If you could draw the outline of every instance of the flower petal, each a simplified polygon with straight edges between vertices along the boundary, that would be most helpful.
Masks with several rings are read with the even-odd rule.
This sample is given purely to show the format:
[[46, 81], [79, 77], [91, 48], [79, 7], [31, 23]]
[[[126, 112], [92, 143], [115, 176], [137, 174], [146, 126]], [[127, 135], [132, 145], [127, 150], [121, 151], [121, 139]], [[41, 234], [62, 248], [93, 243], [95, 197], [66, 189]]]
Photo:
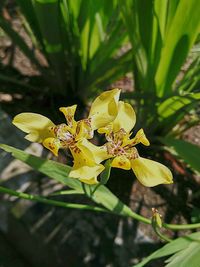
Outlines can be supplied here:
[[55, 127], [55, 125], [51, 120], [44, 116], [36, 113], [21, 113], [14, 117], [12, 123], [21, 130], [29, 134], [25, 137], [25, 138], [33, 142], [37, 142], [42, 143], [45, 138], [54, 136], [54, 134], [51, 128]]
[[144, 129], [141, 129], [136, 133], [135, 137], [129, 140], [129, 144], [136, 145], [140, 143], [141, 143], [146, 146], [149, 146], [150, 144], [150, 143], [145, 134], [143, 130]]
[[[74, 163], [72, 171], [70, 173], [70, 177], [77, 178], [86, 183], [90, 184], [94, 184], [98, 182], [97, 180], [97, 176], [104, 170], [104, 166], [98, 163], [101, 161], [100, 153], [99, 155], [100, 151], [99, 147], [96, 146], [92, 144], [88, 141], [88, 140], [84, 139], [76, 143], [73, 147], [69, 147], [71, 152], [74, 159]], [[96, 152], [97, 154], [94, 153]]]
[[144, 185], [148, 187], [152, 187], [161, 184], [169, 184], [173, 183], [173, 177], [171, 172], [167, 167], [162, 164], [152, 160], [147, 159], [140, 157], [137, 158], [131, 161], [131, 163], [132, 169], [136, 176], [139, 181]]
[[120, 89], [115, 89], [108, 91], [104, 92], [94, 100], [91, 106], [89, 117], [92, 121], [92, 127], [94, 130], [105, 126], [115, 119], [117, 115], [118, 109], [118, 102], [120, 93]]
[[114, 158], [111, 164], [112, 167], [120, 168], [125, 170], [129, 170], [131, 169], [131, 165], [130, 161], [126, 156], [122, 155], [120, 156], [118, 156]]
[[134, 110], [131, 105], [122, 101], [119, 101], [118, 109], [118, 113], [116, 118], [115, 119], [113, 123], [113, 132], [117, 132], [118, 131], [122, 128], [128, 133], [131, 131], [134, 126], [136, 122], [136, 116]]
[[97, 130], [99, 132], [97, 133], [109, 135], [113, 130], [113, 123], [112, 122], [110, 123], [104, 127], [102, 127]]
[[59, 109], [64, 115], [69, 126], [71, 127], [75, 127], [76, 125], [76, 121], [74, 120], [74, 116], [76, 111], [77, 105], [72, 105], [74, 106], [64, 107], [60, 107]]
[[83, 166], [77, 167], [79, 166], [74, 167], [74, 165], [72, 170], [69, 174], [69, 176], [73, 178], [77, 178], [83, 182], [89, 184], [96, 184], [98, 183], [97, 178], [99, 174], [103, 171], [105, 167], [103, 165], [99, 164], [95, 164], [92, 166]]
[[89, 150], [90, 152], [90, 154], [88, 155], [93, 162], [99, 163], [111, 157], [112, 156], [108, 155], [106, 146], [97, 146], [93, 144], [86, 139], [83, 139], [82, 141], [78, 143], [78, 147], [87, 154], [89, 152], [85, 152]]
[[43, 142], [43, 146], [50, 150], [55, 156], [58, 156], [58, 151], [62, 146], [59, 140], [55, 138], [51, 137], [50, 138], [46, 138]]
[[93, 138], [94, 132], [91, 127], [91, 123], [89, 119], [84, 119], [82, 120], [81, 120], [77, 122], [76, 133], [76, 141], [78, 141], [84, 138], [89, 139]]

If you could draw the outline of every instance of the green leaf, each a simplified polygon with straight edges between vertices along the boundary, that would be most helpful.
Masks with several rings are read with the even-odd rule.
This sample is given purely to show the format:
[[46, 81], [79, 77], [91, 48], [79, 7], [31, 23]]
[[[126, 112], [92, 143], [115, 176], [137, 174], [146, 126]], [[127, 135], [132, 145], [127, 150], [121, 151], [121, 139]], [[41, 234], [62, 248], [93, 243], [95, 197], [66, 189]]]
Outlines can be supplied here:
[[104, 165], [105, 169], [104, 170], [100, 175], [100, 183], [104, 185], [107, 183], [110, 177], [111, 167], [111, 160], [107, 160], [105, 164]]
[[181, 67], [185, 60], [191, 48], [195, 41], [200, 29], [200, 22], [199, 18], [200, 10], [200, 6], [197, 0], [190, 0], [192, 1], [185, 0], [181, 0], [178, 5], [174, 16], [171, 22], [169, 27], [164, 41], [164, 45], [161, 53], [161, 57], [155, 78], [157, 92], [160, 96], [165, 95], [171, 91], [171, 86], [179, 72]]
[[[177, 253], [171, 259], [171, 263], [176, 262], [174, 261], [178, 260], [180, 255], [182, 256], [182, 262], [179, 261], [179, 264], [175, 265], [167, 265], [167, 267], [180, 267], [178, 266], [185, 267], [189, 267], [187, 266], [193, 267], [197, 267], [200, 265], [193, 265], [197, 262], [200, 263], [200, 252], [199, 254], [200, 246], [200, 232], [196, 233], [193, 233], [187, 236], [181, 237], [169, 243], [156, 251], [150, 255], [141, 262], [140, 263], [133, 266], [134, 267], [142, 267], [146, 265], [151, 260], [171, 255], [172, 254]], [[190, 258], [191, 264], [188, 260], [189, 255], [191, 251], [191, 246], [193, 250], [194, 248], [194, 253], [191, 254], [193, 254], [192, 259]], [[185, 265], [186, 262], [189, 265]], [[195, 260], [198, 259], [198, 261]]]
[[192, 242], [188, 245], [186, 249], [182, 250], [175, 254], [167, 260], [165, 261], [169, 264], [166, 265], [166, 267], [178, 267], [176, 266], [186, 267], [190, 266], [191, 267], [198, 267], [200, 262], [200, 241], [199, 239]]
[[1, 144], [0, 148], [12, 154], [16, 158], [24, 162], [33, 168], [46, 175], [66, 185], [80, 193], [84, 193], [95, 202], [102, 205], [110, 211], [116, 214], [124, 216], [129, 216], [135, 219], [137, 219], [149, 224], [151, 223], [149, 220], [135, 213], [127, 206], [120, 201], [109, 189], [102, 185], [100, 185], [96, 190], [96, 185], [92, 186], [87, 185], [80, 182], [79, 180], [69, 177], [69, 173], [71, 169], [70, 167], [56, 162], [51, 160], [44, 159], [28, 154], [25, 152], [7, 145]]
[[177, 112], [179, 112], [181, 108], [182, 109], [181, 112], [184, 117], [185, 113], [189, 111], [187, 107], [191, 108], [190, 109], [194, 108], [195, 105], [199, 103], [200, 95], [200, 93], [192, 93], [182, 96], [173, 96], [168, 98], [163, 102], [159, 105], [158, 109], [158, 113], [161, 118], [166, 118], [171, 116], [174, 115], [177, 117]]
[[[43, 42], [41, 33], [36, 16], [35, 11], [34, 13], [33, 3], [32, 1], [22, 0], [16, 0], [16, 1], [24, 15], [26, 19], [29, 24], [30, 28], [35, 36], [39, 42], [41, 46], [43, 46]], [[34, 36], [33, 38], [35, 39]]]
[[164, 138], [160, 138], [161, 141], [168, 146], [173, 148], [178, 155], [179, 156], [188, 164], [195, 170], [199, 172], [200, 174], [200, 156], [199, 158], [200, 152], [200, 147], [197, 146], [186, 141], [172, 138], [173, 137], [166, 137]]

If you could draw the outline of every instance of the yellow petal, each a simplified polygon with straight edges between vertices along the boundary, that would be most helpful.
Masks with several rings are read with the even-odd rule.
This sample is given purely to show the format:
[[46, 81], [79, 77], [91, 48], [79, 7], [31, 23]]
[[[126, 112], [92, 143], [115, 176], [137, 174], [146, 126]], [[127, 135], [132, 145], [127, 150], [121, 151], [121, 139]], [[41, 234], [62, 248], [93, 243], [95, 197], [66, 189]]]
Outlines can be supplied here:
[[[108, 155], [106, 146], [97, 146], [88, 141], [89, 140], [83, 139], [82, 141], [78, 143], [78, 146], [81, 151], [85, 151], [85, 155], [87, 154], [94, 162], [99, 163], [111, 157], [112, 156]], [[88, 154], [88, 149], [90, 151]]]
[[99, 174], [103, 171], [105, 167], [102, 165], [100, 164], [96, 164], [92, 166], [87, 166], [73, 167], [72, 171], [69, 174], [69, 176], [73, 178], [77, 178], [81, 180], [83, 182], [89, 184], [96, 184], [98, 183], [97, 178]]
[[76, 143], [73, 147], [69, 147], [71, 152], [74, 159], [74, 163], [72, 171], [70, 173], [70, 177], [76, 178], [80, 179], [86, 183], [91, 184], [97, 183], [97, 176], [104, 170], [104, 166], [100, 164], [98, 164], [101, 159], [100, 160], [100, 155], [94, 155], [94, 151], [97, 152], [99, 148], [89, 142], [88, 140], [84, 139]]
[[131, 165], [130, 161], [126, 156], [122, 155], [120, 156], [118, 156], [114, 158], [111, 164], [112, 167], [120, 168], [125, 170], [129, 170], [131, 169]]
[[88, 148], [81, 144], [81, 140], [80, 142], [78, 142], [72, 146], [69, 146], [69, 148], [74, 159], [74, 168], [87, 165], [88, 166], [93, 166], [95, 162], [94, 161], [93, 155], [91, 151]]
[[128, 134], [134, 126], [136, 122], [136, 116], [134, 110], [131, 105], [122, 101], [119, 101], [118, 109], [118, 113], [116, 118], [115, 119], [113, 123], [113, 131], [116, 132], [120, 130], [122, 127]]
[[109, 135], [113, 130], [113, 123], [112, 122], [107, 125], [107, 126], [99, 128], [97, 131], [99, 132], [97, 133]]
[[76, 141], [80, 140], [84, 138], [89, 139], [93, 138], [93, 136], [94, 132], [91, 127], [91, 123], [89, 119], [85, 119], [81, 120], [77, 122], [76, 133]]
[[145, 134], [143, 130], [144, 129], [140, 129], [136, 134], [135, 138], [134, 139], [136, 143], [141, 143], [146, 146], [149, 146], [150, 144], [150, 143]]
[[44, 147], [45, 147], [51, 151], [55, 156], [58, 156], [58, 150], [62, 147], [61, 144], [58, 139], [50, 137], [51, 138], [46, 138], [43, 142]]
[[76, 123], [75, 119], [74, 121], [74, 116], [76, 111], [77, 105], [72, 105], [74, 106], [64, 107], [60, 107], [59, 109], [64, 115], [69, 126], [74, 127], [75, 127]]
[[169, 184], [173, 183], [173, 177], [171, 172], [167, 167], [160, 163], [147, 159], [140, 157], [133, 160], [131, 160], [131, 163], [132, 169], [140, 183], [148, 187], [152, 187], [161, 184]]
[[120, 89], [115, 89], [108, 91], [104, 92], [94, 100], [91, 106], [90, 112], [89, 114], [89, 118], [91, 118], [92, 127], [94, 130], [105, 126], [115, 119], [117, 115], [118, 109], [118, 102], [120, 93]]
[[54, 136], [54, 132], [50, 129], [56, 126], [55, 125], [51, 120], [44, 116], [36, 113], [21, 113], [14, 117], [14, 118], [12, 123], [21, 130], [28, 134], [25, 138], [33, 142], [37, 142], [42, 143], [45, 138]]
[[73, 147], [69, 147], [71, 152], [74, 159], [74, 163], [79, 166], [82, 165], [86, 165], [91, 166], [95, 163], [99, 163], [109, 158], [111, 158], [110, 157], [107, 152], [107, 150], [105, 146], [96, 146], [90, 142], [86, 139], [84, 139], [80, 141], [76, 143], [77, 144]]

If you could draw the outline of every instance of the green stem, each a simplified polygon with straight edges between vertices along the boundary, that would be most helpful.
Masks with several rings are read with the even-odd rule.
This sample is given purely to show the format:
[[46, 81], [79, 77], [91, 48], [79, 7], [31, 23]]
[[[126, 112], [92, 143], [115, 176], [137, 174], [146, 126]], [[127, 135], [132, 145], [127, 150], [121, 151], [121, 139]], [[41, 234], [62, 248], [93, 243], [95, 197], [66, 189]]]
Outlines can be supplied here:
[[81, 204], [67, 203], [59, 201], [57, 201], [45, 198], [46, 197], [37, 196], [25, 193], [19, 192], [3, 187], [0, 186], [0, 192], [9, 194], [10, 195], [25, 199], [32, 201], [34, 201], [51, 205], [53, 205], [65, 208], [81, 209], [88, 210], [104, 212], [108, 212], [106, 209], [98, 207]]
[[168, 228], [166, 229], [177, 230], [186, 230], [200, 228], [200, 223], [190, 224], [181, 224], [183, 225], [169, 224], [163, 223], [163, 227]]
[[153, 229], [156, 234], [163, 240], [167, 242], [171, 242], [173, 240], [169, 238], [165, 235], [163, 234], [162, 234], [158, 228], [159, 227], [156, 227], [152, 226]]
[[[69, 208], [87, 210], [110, 213], [114, 213], [110, 211], [100, 207], [92, 206], [81, 204], [68, 203], [59, 201], [57, 201], [45, 198], [46, 197], [37, 196], [25, 193], [19, 192], [3, 187], [0, 186], [0, 192], [2, 193], [6, 193], [10, 195], [29, 200], [47, 204], [52, 205], [53, 205], [65, 208]], [[184, 225], [169, 224], [163, 223], [163, 227], [173, 230], [186, 230], [200, 228], [200, 223], [192, 224], [182, 224]], [[148, 219], [128, 209], [125, 215], [124, 213], [123, 216], [130, 217], [146, 224], [151, 224], [151, 220]]]

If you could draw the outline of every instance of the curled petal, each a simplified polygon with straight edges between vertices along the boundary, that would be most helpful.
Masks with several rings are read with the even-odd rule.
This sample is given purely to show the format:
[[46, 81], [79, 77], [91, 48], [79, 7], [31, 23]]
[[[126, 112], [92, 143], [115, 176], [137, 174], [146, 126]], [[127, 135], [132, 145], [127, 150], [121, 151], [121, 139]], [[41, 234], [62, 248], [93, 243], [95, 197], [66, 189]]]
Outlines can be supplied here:
[[53, 130], [52, 130], [55, 126], [55, 125], [51, 120], [44, 116], [36, 113], [21, 113], [14, 117], [12, 123], [21, 130], [28, 134], [25, 138], [28, 140], [32, 142], [37, 142], [42, 143], [45, 138], [54, 136]]
[[98, 182], [97, 180], [97, 176], [104, 170], [104, 166], [98, 163], [102, 161], [102, 157], [104, 159], [103, 155], [106, 154], [106, 149], [102, 150], [98, 147], [92, 144], [88, 141], [88, 140], [84, 139], [75, 144], [73, 147], [69, 147], [71, 152], [74, 159], [74, 164], [71, 172], [70, 173], [70, 177], [77, 178], [86, 183], [90, 184], [94, 184]]
[[60, 107], [59, 109], [64, 115], [69, 126], [72, 127], [76, 125], [76, 123], [74, 119], [74, 116], [76, 111], [77, 105], [72, 105], [74, 106], [64, 107]]
[[97, 178], [99, 174], [103, 171], [105, 167], [103, 165], [99, 164], [95, 164], [92, 166], [73, 166], [72, 170], [69, 174], [69, 176], [73, 178], [77, 178], [81, 181], [87, 184], [96, 184], [98, 183]]
[[134, 110], [130, 104], [126, 103], [122, 102], [124, 101], [119, 101], [118, 109], [118, 113], [116, 118], [115, 119], [113, 123], [113, 131], [116, 132], [120, 130], [122, 128], [128, 133], [131, 131], [134, 126], [136, 122], [136, 116]]
[[146, 146], [149, 146], [150, 144], [150, 143], [145, 134], [143, 130], [144, 129], [140, 129], [136, 134], [134, 138], [129, 141], [129, 143], [133, 145], [137, 145], [137, 144], [141, 143]]
[[120, 156], [118, 156], [114, 158], [111, 164], [112, 167], [120, 168], [125, 170], [129, 170], [131, 169], [131, 165], [130, 161], [126, 156], [122, 155]]
[[152, 160], [147, 159], [140, 157], [137, 158], [132, 160], [131, 159], [131, 163], [132, 169], [140, 183], [148, 187], [152, 187], [161, 184], [169, 184], [173, 183], [173, 177], [171, 172], [167, 167], [162, 164]]
[[94, 130], [105, 126], [115, 119], [117, 115], [118, 111], [118, 102], [120, 93], [120, 89], [115, 89], [108, 91], [104, 92], [94, 100], [91, 106], [89, 117], [92, 121], [92, 127]]
[[102, 127], [97, 130], [99, 132], [97, 133], [109, 135], [113, 130], [113, 123], [112, 122], [110, 123], [104, 127]]
[[94, 161], [94, 162], [99, 163], [111, 157], [112, 156], [108, 155], [106, 146], [97, 146], [88, 141], [89, 140], [84, 139], [80, 142], [79, 142], [78, 146], [80, 150], [84, 151], [86, 152], [84, 153], [89, 153], [85, 151], [88, 151], [89, 150], [90, 152], [88, 156]]
[[95, 164], [93, 163], [97, 163], [97, 164], [109, 158], [111, 158], [110, 157], [107, 152], [107, 150], [105, 146], [97, 146], [85, 139], [82, 140], [76, 143], [77, 144], [73, 147], [69, 147], [71, 152], [74, 159], [74, 164], [79, 166], [82, 165], [86, 165], [91, 166]]
[[46, 138], [43, 142], [43, 146], [50, 150], [55, 156], [58, 156], [58, 151], [62, 146], [59, 140], [55, 138], [51, 137], [50, 138]]

